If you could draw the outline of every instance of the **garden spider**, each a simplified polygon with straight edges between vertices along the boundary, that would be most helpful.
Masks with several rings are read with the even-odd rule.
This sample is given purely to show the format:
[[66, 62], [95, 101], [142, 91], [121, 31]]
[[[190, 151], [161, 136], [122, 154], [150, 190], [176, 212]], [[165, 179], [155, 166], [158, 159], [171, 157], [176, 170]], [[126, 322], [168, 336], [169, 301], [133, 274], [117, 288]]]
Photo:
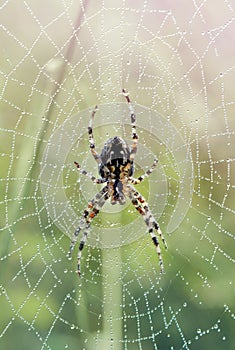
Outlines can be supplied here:
[[90, 228], [91, 222], [97, 215], [109, 197], [113, 205], [118, 203], [122, 205], [126, 203], [126, 196], [130, 199], [133, 205], [142, 216], [147, 226], [158, 255], [161, 273], [164, 273], [163, 261], [160, 246], [155, 231], [161, 239], [166, 249], [167, 247], [166, 243], [160, 228], [157, 222], [154, 218], [145, 199], [132, 185], [137, 185], [152, 173], [157, 164], [157, 159], [154, 159], [153, 164], [148, 171], [137, 179], [132, 177], [134, 170], [134, 163], [135, 155], [137, 150], [138, 136], [136, 132], [136, 116], [127, 91], [123, 88], [122, 92], [129, 106], [132, 129], [132, 135], [133, 143], [130, 148], [126, 141], [121, 138], [116, 136], [107, 140], [100, 154], [96, 152], [93, 134], [93, 122], [97, 107], [93, 110], [88, 128], [89, 141], [91, 153], [98, 165], [99, 173], [101, 177], [97, 178], [85, 170], [80, 168], [79, 164], [75, 161], [74, 163], [77, 169], [84, 175], [88, 176], [95, 184], [107, 183], [94, 197], [88, 204], [84, 211], [78, 227], [74, 233], [68, 255], [70, 259], [80, 231], [84, 230], [83, 235], [78, 249], [77, 262], [77, 272], [80, 277], [81, 272], [80, 269], [80, 264], [82, 253]]

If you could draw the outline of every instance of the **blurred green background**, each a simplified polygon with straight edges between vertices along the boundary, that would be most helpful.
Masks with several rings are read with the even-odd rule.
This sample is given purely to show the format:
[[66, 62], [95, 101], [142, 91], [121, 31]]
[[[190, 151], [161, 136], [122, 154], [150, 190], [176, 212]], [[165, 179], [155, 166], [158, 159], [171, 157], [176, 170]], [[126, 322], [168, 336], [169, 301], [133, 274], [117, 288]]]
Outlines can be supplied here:
[[[225, 0], [216, 2], [173, 1], [82, 1], [9, 1], [0, 4], [0, 30], [1, 48], [0, 71], [0, 153], [1, 157], [0, 178], [0, 349], [7, 349], [97, 349], [234, 349], [235, 302], [234, 209], [235, 174], [234, 153], [234, 44], [234, 6]], [[43, 167], [43, 156], [51, 136], [62, 123], [81, 111], [97, 104], [124, 102], [120, 91], [124, 86], [129, 90], [134, 103], [159, 113], [178, 130], [191, 152], [194, 171], [194, 187], [187, 215], [173, 233], [167, 233], [167, 227], [177, 199], [180, 176], [172, 165], [171, 154], [164, 153], [164, 146], [160, 142], [156, 151], [168, 181], [166, 205], [161, 216], [154, 212], [166, 237], [169, 249], [166, 253], [162, 247], [166, 275], [159, 276], [156, 253], [147, 235], [132, 243], [115, 249], [99, 249], [86, 245], [83, 256], [83, 278], [79, 280], [75, 272], [76, 256], [71, 263], [66, 257], [70, 241], [67, 235], [59, 229], [50, 217], [42, 195], [40, 178]], [[82, 192], [83, 178], [77, 183], [78, 176], [68, 158], [63, 171], [63, 188], [78, 215], [84, 208], [86, 198]], [[98, 227], [107, 227], [112, 219], [121, 224], [120, 228], [128, 235], [125, 225], [138, 214], [125, 210], [108, 219], [108, 214], [101, 214], [93, 223]], [[88, 155], [88, 144], [85, 139], [81, 149], [75, 145], [71, 152], [79, 161]], [[142, 130], [142, 143], [151, 148], [155, 147], [150, 125], [145, 125], [150, 135]], [[107, 139], [107, 130], [100, 128], [97, 136], [100, 144]], [[139, 187], [140, 192], [148, 198], [149, 181]], [[136, 176], [143, 170], [137, 165]], [[96, 173], [96, 164], [92, 163], [91, 168]], [[74, 131], [79, 130], [79, 125], [74, 125]]]

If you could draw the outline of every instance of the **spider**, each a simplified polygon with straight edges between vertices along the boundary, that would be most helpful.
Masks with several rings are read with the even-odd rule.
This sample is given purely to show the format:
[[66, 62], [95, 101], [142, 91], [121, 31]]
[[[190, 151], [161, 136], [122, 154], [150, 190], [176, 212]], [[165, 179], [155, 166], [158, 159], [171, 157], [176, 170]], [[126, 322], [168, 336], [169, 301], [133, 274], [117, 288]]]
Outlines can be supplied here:
[[122, 92], [127, 102], [129, 107], [132, 129], [132, 138], [133, 142], [130, 148], [126, 141], [120, 137], [116, 136], [107, 140], [100, 154], [97, 153], [93, 136], [93, 122], [98, 106], [95, 107], [92, 113], [88, 128], [90, 150], [94, 158], [98, 165], [98, 169], [100, 178], [97, 178], [90, 173], [80, 167], [76, 160], [74, 163], [77, 169], [84, 175], [89, 177], [94, 183], [99, 184], [105, 183], [106, 184], [89, 202], [81, 217], [79, 225], [74, 234], [71, 243], [68, 255], [70, 260], [80, 231], [83, 230], [83, 235], [79, 245], [77, 259], [77, 272], [79, 276], [81, 275], [80, 266], [82, 251], [86, 242], [92, 220], [95, 218], [107, 200], [110, 199], [112, 206], [118, 203], [122, 205], [126, 203], [126, 196], [130, 199], [133, 205], [142, 216], [148, 228], [148, 231], [156, 248], [158, 256], [160, 268], [160, 273], [164, 272], [163, 260], [161, 254], [161, 250], [155, 231], [161, 239], [166, 249], [167, 245], [158, 223], [153, 216], [145, 199], [132, 185], [137, 185], [152, 173], [158, 162], [156, 157], [151, 167], [141, 176], [137, 178], [132, 177], [134, 170], [134, 161], [137, 150], [138, 138], [136, 130], [136, 115], [127, 91], [123, 88]]

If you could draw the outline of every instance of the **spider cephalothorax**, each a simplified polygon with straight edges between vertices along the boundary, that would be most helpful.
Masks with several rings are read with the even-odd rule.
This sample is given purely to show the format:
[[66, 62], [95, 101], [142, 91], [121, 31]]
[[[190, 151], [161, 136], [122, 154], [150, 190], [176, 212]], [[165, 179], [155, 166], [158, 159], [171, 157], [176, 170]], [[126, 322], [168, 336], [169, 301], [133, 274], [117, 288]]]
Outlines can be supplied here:
[[96, 184], [107, 183], [95, 196], [88, 204], [87, 208], [84, 211], [78, 227], [71, 242], [69, 253], [70, 258], [76, 242], [79, 233], [83, 228], [84, 232], [80, 243], [78, 253], [78, 260], [77, 271], [80, 276], [80, 262], [83, 248], [85, 244], [92, 220], [99, 212], [106, 200], [110, 199], [111, 204], [120, 204], [122, 205], [126, 203], [126, 197], [129, 198], [136, 209], [142, 215], [157, 251], [161, 272], [163, 272], [163, 262], [159, 243], [155, 231], [156, 231], [166, 248], [166, 243], [159, 226], [152, 214], [145, 199], [132, 185], [136, 185], [143, 181], [145, 178], [151, 174], [157, 164], [157, 159], [155, 159], [153, 164], [149, 170], [143, 175], [136, 179], [132, 177], [134, 170], [134, 160], [137, 149], [138, 137], [136, 130], [136, 117], [128, 93], [123, 88], [123, 93], [127, 101], [129, 107], [132, 127], [132, 137], [133, 143], [130, 148], [126, 141], [120, 137], [116, 136], [107, 140], [99, 156], [95, 149], [95, 144], [93, 136], [93, 120], [98, 107], [96, 106], [92, 114], [88, 129], [90, 149], [93, 156], [98, 165], [100, 178], [96, 178], [85, 170], [80, 168], [78, 163], [74, 162], [78, 170], [83, 174], [89, 177]]

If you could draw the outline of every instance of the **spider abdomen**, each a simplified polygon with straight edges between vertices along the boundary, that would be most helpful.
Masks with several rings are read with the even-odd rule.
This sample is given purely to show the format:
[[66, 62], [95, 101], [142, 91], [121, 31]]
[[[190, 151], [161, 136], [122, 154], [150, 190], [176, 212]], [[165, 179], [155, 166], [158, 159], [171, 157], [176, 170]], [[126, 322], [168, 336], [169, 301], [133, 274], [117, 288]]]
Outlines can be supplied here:
[[130, 148], [125, 140], [117, 136], [113, 138], [108, 139], [104, 146], [100, 155], [101, 163], [99, 167], [99, 172], [102, 178], [106, 178], [117, 179], [121, 179], [127, 176], [132, 176], [133, 172], [133, 165], [130, 160]]

